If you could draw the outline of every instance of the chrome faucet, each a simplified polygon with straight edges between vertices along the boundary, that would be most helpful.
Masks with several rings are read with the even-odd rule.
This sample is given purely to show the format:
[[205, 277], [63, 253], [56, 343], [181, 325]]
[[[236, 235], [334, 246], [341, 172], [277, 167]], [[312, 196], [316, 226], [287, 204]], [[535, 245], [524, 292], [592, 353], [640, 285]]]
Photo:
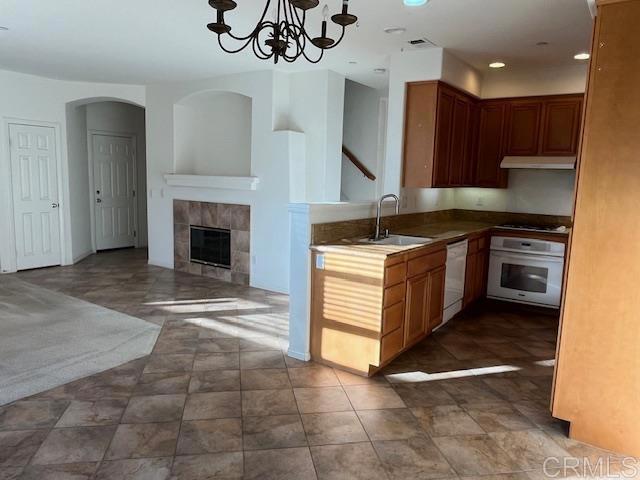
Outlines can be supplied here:
[[[391, 194], [386, 194], [381, 197], [378, 203], [377, 207], [377, 211], [375, 233], [373, 239], [375, 241], [382, 239], [380, 230], [381, 216], [382, 204], [386, 199], [391, 198], [395, 200], [396, 206], [396, 215], [400, 214], [399, 213], [400, 207], [400, 202], [398, 196]], [[388, 229], [385, 233], [385, 238], [388, 237]]]

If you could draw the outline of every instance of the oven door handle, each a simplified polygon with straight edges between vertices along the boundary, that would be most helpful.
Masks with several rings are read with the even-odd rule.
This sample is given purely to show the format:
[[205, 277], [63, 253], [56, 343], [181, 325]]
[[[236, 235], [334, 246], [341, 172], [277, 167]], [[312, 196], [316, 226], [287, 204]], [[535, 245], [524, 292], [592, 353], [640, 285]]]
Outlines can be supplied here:
[[497, 251], [492, 251], [491, 254], [494, 257], [502, 259], [509, 259], [519, 261], [525, 263], [537, 262], [556, 263], [564, 263], [564, 257], [559, 257], [538, 255], [526, 254], [520, 255], [512, 253]]

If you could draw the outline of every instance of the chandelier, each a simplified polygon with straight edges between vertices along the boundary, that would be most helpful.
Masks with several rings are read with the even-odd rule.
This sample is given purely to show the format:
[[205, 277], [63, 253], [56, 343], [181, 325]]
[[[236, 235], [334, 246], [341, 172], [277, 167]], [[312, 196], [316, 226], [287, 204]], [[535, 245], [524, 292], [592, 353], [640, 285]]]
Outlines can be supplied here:
[[[320, 36], [312, 37], [306, 29], [307, 11], [316, 8], [320, 0], [273, 0], [273, 14], [274, 20], [266, 19], [272, 4], [272, 0], [267, 0], [263, 13], [255, 28], [247, 36], [233, 35], [231, 26], [225, 22], [225, 13], [237, 8], [237, 3], [233, 0], [209, 0], [209, 5], [217, 11], [217, 21], [207, 25], [208, 29], [217, 35], [219, 44], [223, 51], [230, 53], [237, 53], [251, 46], [255, 55], [259, 58], [265, 60], [273, 58], [276, 65], [281, 58], [290, 63], [303, 56], [306, 60], [312, 63], [317, 63], [321, 61], [325, 51], [334, 48], [339, 45], [344, 38], [346, 27], [357, 22], [358, 18], [348, 12], [349, 0], [343, 0], [342, 12], [331, 16], [331, 21], [341, 27], [341, 33], [337, 40], [327, 36], [329, 10], [328, 5], [324, 5]], [[317, 58], [312, 58], [306, 48], [311, 44], [320, 50]], [[222, 42], [225, 36], [235, 41], [235, 47], [227, 48]]]

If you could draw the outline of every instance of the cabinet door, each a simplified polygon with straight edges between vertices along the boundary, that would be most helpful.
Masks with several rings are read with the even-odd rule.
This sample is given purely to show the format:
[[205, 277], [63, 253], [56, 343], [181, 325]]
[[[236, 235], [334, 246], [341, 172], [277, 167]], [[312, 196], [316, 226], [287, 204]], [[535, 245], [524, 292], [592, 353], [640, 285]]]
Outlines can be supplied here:
[[438, 84], [433, 82], [425, 83], [408, 83], [406, 94], [404, 142], [403, 167], [403, 186], [413, 188], [428, 188], [432, 186], [436, 117]]
[[463, 171], [465, 163], [465, 159], [469, 153], [469, 146], [468, 141], [472, 133], [470, 128], [471, 118], [471, 102], [464, 97], [459, 95], [455, 100], [453, 114], [453, 121], [451, 143], [451, 150], [449, 174], [449, 186], [459, 186], [463, 185]]
[[475, 262], [473, 284], [473, 301], [476, 301], [484, 297], [486, 293], [488, 272], [489, 252], [488, 250], [481, 250], [475, 256]]
[[476, 174], [477, 152], [479, 128], [479, 116], [480, 110], [478, 105], [473, 101], [470, 105], [469, 133], [467, 141], [468, 150], [465, 156], [463, 164], [463, 171], [462, 186], [476, 186]]
[[476, 185], [482, 187], [506, 188], [508, 176], [506, 170], [500, 169], [500, 164], [502, 160], [503, 152], [502, 148], [506, 107], [506, 103], [502, 102], [483, 103], [480, 108], [479, 117], [479, 130], [476, 177]]
[[427, 332], [430, 332], [441, 324], [443, 320], [444, 301], [446, 273], [446, 268], [444, 266], [429, 273], [428, 298], [428, 311], [427, 326]]
[[477, 286], [477, 253], [468, 255], [467, 259], [465, 277], [465, 289], [463, 303], [463, 308], [469, 305], [475, 301], [475, 298]]
[[405, 315], [405, 337], [404, 346], [406, 347], [412, 344], [421, 338], [426, 330], [425, 322], [426, 324], [429, 281], [429, 274], [427, 273], [412, 278], [407, 281], [406, 314]]
[[541, 155], [563, 155], [570, 156], [577, 155], [578, 144], [581, 125], [581, 114], [583, 101], [583, 97], [578, 97], [560, 100], [552, 100], [545, 102], [544, 109], [541, 146]]
[[542, 114], [542, 101], [512, 101], [509, 106], [509, 111], [507, 125], [507, 139], [505, 155], [524, 156], [533, 156], [538, 155], [540, 134], [540, 129]]
[[433, 187], [449, 187], [449, 169], [451, 157], [452, 135], [454, 123], [454, 111], [456, 95], [445, 88], [440, 88], [438, 96], [435, 155], [434, 162], [434, 170]]

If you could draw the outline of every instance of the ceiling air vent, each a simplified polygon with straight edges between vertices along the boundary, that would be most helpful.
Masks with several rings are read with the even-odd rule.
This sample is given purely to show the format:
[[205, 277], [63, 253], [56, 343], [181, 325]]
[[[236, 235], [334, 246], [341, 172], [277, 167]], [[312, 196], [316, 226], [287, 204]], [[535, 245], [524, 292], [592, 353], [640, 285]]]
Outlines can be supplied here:
[[409, 48], [414, 49], [423, 49], [437, 47], [437, 45], [426, 37], [422, 37], [420, 38], [414, 39], [409, 41], [408, 44], [409, 44]]

